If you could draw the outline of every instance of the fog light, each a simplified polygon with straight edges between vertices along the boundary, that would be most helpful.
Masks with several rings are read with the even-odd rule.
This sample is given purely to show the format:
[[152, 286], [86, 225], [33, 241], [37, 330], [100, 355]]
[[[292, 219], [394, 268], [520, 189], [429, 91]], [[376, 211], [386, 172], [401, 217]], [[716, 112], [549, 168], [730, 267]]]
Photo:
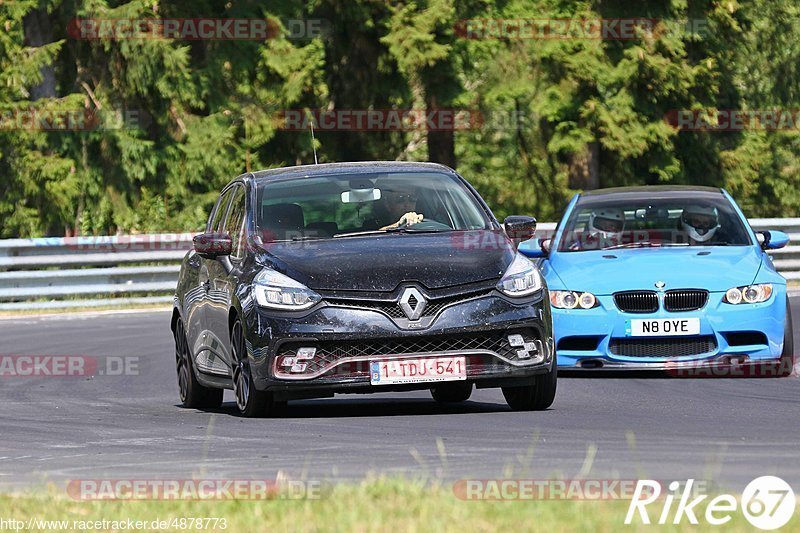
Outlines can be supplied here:
[[521, 347], [525, 344], [524, 339], [522, 335], [516, 334], [512, 335], [508, 335], [508, 341], [511, 347]]
[[296, 364], [296, 359], [295, 357], [283, 356], [281, 366], [286, 367], [291, 367]]
[[307, 367], [307, 363], [295, 363], [291, 368], [291, 372], [294, 373], [300, 373], [305, 372], [305, 371]]
[[519, 348], [516, 353], [518, 359], [528, 359], [534, 356], [539, 358], [542, 353], [542, 348], [541, 341], [526, 341], [522, 335], [518, 334], [514, 334], [507, 337], [510, 347]]
[[296, 360], [309, 360], [314, 358], [316, 351], [316, 347], [302, 347], [297, 350], [296, 356]]

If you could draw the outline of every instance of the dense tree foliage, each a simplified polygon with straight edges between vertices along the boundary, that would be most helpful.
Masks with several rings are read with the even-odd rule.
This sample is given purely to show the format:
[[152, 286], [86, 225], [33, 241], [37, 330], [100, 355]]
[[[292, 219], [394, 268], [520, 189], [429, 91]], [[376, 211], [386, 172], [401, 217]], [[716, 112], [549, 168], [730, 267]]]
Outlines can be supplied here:
[[[516, 213], [554, 220], [575, 190], [621, 185], [673, 183], [724, 186], [736, 196], [749, 216], [800, 216], [800, 123], [771, 127], [751, 121], [730, 131], [679, 129], [670, 118], [681, 112], [713, 122], [718, 111], [751, 110], [796, 112], [800, 107], [800, 9], [792, 0], [706, 1], [422, 0], [385, 3], [372, 0], [279, 0], [268, 2], [229, 0], [0, 0], [0, 237], [192, 230], [201, 225], [219, 187], [243, 171], [314, 161], [309, 133], [285, 128], [286, 113], [300, 113], [308, 119], [328, 110], [417, 110], [425, 117], [456, 108], [472, 117], [464, 128], [366, 128], [349, 131], [317, 130], [316, 144], [321, 162], [370, 159], [433, 160], [456, 166], [482, 193], [499, 216]], [[269, 20], [270, 34], [264, 39], [140, 38], [100, 33], [92, 39], [75, 30], [81, 20], [199, 19]], [[631, 35], [612, 37], [572, 31], [528, 35], [494, 24], [500, 20], [559, 24], [639, 19]]]

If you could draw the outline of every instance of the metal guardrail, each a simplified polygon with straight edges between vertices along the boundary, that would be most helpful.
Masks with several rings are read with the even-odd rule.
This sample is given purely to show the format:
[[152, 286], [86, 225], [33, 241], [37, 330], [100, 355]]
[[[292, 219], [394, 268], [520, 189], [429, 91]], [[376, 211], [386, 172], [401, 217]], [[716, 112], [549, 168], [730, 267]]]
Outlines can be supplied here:
[[171, 302], [180, 268], [179, 262], [192, 247], [192, 233], [166, 233], [149, 235], [18, 239], [0, 240], [0, 310], [12, 310], [135, 305]]
[[[150, 304], [171, 302], [180, 268], [179, 262], [191, 247], [193, 233], [92, 237], [20, 239], [0, 240], [0, 310], [20, 310]], [[750, 223], [754, 230], [778, 229], [790, 234], [790, 245], [783, 249], [770, 252], [775, 266], [788, 280], [800, 280], [800, 218], [752, 219]], [[555, 230], [555, 222], [538, 224], [537, 235], [549, 235]]]

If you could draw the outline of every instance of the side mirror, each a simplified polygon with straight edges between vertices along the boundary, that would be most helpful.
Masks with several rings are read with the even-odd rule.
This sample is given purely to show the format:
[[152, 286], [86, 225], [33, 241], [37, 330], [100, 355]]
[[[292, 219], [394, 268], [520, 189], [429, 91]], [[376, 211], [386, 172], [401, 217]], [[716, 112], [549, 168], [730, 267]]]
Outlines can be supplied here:
[[786, 233], [776, 230], [768, 230], [764, 231], [760, 231], [756, 232], [761, 249], [770, 250], [780, 249], [786, 246], [789, 242], [790, 238]]
[[530, 258], [543, 258], [548, 256], [550, 252], [551, 239], [531, 239], [521, 243], [518, 248], [519, 252]]
[[212, 232], [196, 235], [193, 239], [194, 248], [197, 254], [205, 258], [212, 259], [222, 256], [230, 255], [232, 251], [232, 238], [226, 233], [215, 233]]
[[535, 232], [537, 223], [535, 218], [527, 216], [509, 216], [504, 221], [504, 229], [509, 238], [518, 246], [522, 241], [526, 241], [532, 238]]

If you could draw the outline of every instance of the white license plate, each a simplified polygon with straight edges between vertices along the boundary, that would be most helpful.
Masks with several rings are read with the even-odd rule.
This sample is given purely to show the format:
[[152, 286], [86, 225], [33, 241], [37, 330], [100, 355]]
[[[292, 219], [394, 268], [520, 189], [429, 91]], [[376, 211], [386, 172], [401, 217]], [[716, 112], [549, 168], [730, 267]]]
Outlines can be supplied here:
[[454, 357], [442, 357], [418, 359], [408, 359], [385, 361], [370, 361], [370, 367], [371, 385], [383, 385], [462, 380], [466, 380], [466, 365], [464, 356], [456, 356]]
[[628, 336], [636, 337], [647, 336], [680, 336], [699, 335], [700, 331], [700, 318], [686, 318], [674, 319], [670, 318], [668, 319], [635, 319], [629, 321]]

